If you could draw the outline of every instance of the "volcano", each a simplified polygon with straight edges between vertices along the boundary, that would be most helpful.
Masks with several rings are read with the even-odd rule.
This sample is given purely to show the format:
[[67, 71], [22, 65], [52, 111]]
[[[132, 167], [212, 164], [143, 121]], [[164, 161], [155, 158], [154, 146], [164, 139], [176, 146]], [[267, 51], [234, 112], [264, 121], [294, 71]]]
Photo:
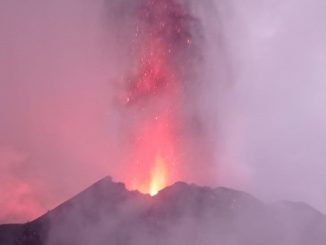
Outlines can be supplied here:
[[25, 224], [9, 224], [0, 226], [0, 245], [44, 245], [69, 245], [73, 244], [84, 245], [102, 245], [107, 244], [114, 245], [179, 244], [193, 244], [262, 245], [305, 245], [310, 244], [319, 245], [326, 244], [326, 216], [306, 204], [284, 201], [271, 204], [266, 204], [246, 193], [222, 187], [212, 188], [178, 182], [162, 190], [156, 195], [152, 197], [137, 191], [128, 191], [122, 183], [114, 183], [111, 178], [106, 177], [66, 202], [33, 221]]

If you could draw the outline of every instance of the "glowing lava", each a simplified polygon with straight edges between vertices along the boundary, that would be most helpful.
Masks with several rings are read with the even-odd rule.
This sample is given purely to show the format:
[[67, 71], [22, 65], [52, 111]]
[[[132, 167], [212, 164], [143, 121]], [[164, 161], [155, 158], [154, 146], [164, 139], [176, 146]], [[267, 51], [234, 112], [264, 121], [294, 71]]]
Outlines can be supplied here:
[[165, 163], [163, 158], [159, 155], [157, 157], [154, 165], [151, 172], [151, 176], [149, 194], [152, 196], [156, 195], [158, 192], [166, 186], [167, 178], [167, 171]]

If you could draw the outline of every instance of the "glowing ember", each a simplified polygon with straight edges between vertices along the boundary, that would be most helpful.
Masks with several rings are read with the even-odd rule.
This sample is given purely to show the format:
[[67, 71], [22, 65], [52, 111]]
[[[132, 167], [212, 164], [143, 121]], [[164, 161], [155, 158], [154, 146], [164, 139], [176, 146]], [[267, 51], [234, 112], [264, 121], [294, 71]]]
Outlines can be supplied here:
[[165, 163], [163, 158], [159, 155], [158, 155], [156, 159], [155, 164], [151, 172], [151, 178], [149, 194], [152, 196], [156, 195], [158, 192], [166, 186], [167, 176]]

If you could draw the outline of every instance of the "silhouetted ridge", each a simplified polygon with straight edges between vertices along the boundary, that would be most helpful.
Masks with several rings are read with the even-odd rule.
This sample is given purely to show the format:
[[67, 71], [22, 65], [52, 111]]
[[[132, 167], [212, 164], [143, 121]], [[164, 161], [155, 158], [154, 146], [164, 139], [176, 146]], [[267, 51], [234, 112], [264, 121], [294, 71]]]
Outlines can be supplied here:
[[128, 191], [123, 184], [114, 182], [110, 177], [106, 177], [32, 222], [21, 225], [0, 225], [0, 245], [69, 245], [73, 244], [84, 245], [144, 245], [167, 244], [172, 245], [195, 244], [207, 245], [214, 244], [237, 245], [305, 245], [309, 244], [320, 245], [326, 245], [326, 217], [306, 204], [287, 202], [281, 202], [274, 204], [265, 204], [245, 192], [238, 191], [223, 187], [212, 188], [178, 182], [162, 190], [154, 197], [134, 191]]

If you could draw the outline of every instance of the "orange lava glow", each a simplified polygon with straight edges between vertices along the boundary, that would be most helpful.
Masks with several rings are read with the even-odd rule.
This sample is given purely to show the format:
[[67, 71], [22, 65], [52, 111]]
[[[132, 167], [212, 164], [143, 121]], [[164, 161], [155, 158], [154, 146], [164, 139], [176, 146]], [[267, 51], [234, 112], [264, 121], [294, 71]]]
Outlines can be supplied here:
[[165, 163], [163, 158], [159, 155], [156, 158], [154, 166], [152, 168], [151, 172], [150, 181], [149, 194], [152, 196], [156, 195], [158, 192], [166, 186], [167, 174], [166, 164]]

